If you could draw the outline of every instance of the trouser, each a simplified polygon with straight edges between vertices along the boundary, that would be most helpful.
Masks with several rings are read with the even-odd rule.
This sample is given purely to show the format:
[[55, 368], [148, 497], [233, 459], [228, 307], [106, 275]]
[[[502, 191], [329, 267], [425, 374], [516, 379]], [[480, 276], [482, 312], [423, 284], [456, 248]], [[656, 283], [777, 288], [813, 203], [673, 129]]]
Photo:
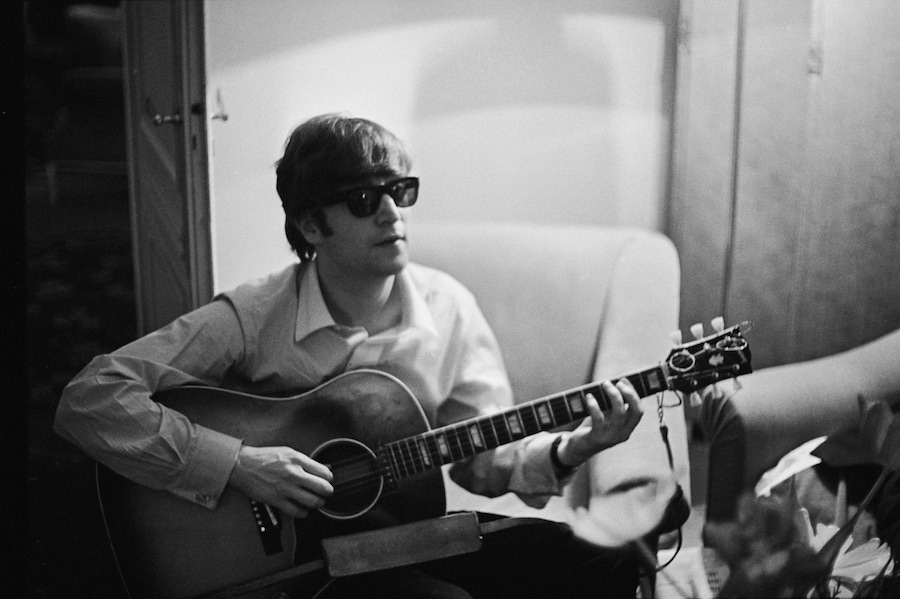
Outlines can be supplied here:
[[[428, 598], [451, 599], [606, 598], [635, 597], [638, 580], [638, 555], [630, 548], [604, 548], [593, 545], [574, 535], [569, 525], [530, 518], [527, 523], [485, 534], [480, 550], [413, 566], [338, 578], [328, 581], [316, 599], [399, 599]], [[480, 521], [484, 522], [497, 516], [479, 514]]]
[[743, 480], [745, 476], [745, 449], [746, 435], [743, 423], [730, 399], [726, 397], [706, 397], [701, 412], [701, 424], [705, 435], [710, 441], [708, 475], [709, 481], [715, 481], [715, 485], [709, 485], [707, 496], [706, 521], [723, 522], [736, 519], [738, 499], [743, 491]]

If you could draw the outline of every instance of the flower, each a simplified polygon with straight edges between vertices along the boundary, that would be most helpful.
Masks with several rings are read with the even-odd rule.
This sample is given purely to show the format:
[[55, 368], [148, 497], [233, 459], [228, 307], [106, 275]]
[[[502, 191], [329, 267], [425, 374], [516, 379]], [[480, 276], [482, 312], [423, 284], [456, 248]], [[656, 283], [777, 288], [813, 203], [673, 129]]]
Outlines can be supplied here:
[[730, 576], [719, 593], [719, 597], [803, 597], [827, 572], [827, 564], [807, 542], [794, 506], [780, 497], [753, 497], [744, 494], [739, 501], [737, 521], [724, 523], [708, 522], [704, 531], [707, 544], [715, 550], [729, 566]]
[[[891, 576], [894, 572], [894, 564], [889, 546], [877, 538], [872, 538], [851, 550], [853, 539], [851, 535], [844, 542], [839, 551], [828, 579], [823, 584], [827, 589], [827, 597], [856, 597], [864, 583], [875, 580], [879, 576]], [[806, 509], [801, 508], [801, 513], [804, 518], [811, 547], [817, 552], [821, 552], [826, 543], [840, 531], [839, 527], [828, 524], [820, 523], [814, 527]]]
[[[852, 550], [854, 527], [892, 474], [900, 470], [900, 422], [884, 401], [875, 401], [859, 396], [860, 417], [857, 424], [823, 444], [821, 438], [811, 440], [784, 457], [776, 468], [764, 475], [757, 487], [758, 497], [742, 496], [739, 502], [737, 521], [725, 523], [707, 522], [703, 536], [730, 566], [731, 574], [720, 592], [719, 597], [873, 597], [879, 595], [895, 571], [894, 558], [890, 548], [878, 538], [872, 538]], [[874, 463], [882, 466], [882, 471], [853, 516], [840, 518], [841, 527], [820, 523], [814, 528], [807, 510], [797, 504], [796, 494], [785, 497], [768, 495], [774, 488], [820, 460], [836, 465]]]

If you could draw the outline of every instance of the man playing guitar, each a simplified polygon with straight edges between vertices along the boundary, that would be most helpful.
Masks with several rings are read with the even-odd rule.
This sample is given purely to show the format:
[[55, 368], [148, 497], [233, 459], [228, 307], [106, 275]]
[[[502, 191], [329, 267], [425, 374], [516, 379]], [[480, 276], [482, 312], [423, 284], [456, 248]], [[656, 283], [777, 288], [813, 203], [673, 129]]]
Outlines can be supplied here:
[[[158, 392], [187, 385], [201, 385], [283, 397], [361, 369], [380, 371], [402, 381], [417, 400], [430, 427], [437, 427], [506, 409], [515, 405], [497, 342], [470, 292], [447, 274], [410, 262], [408, 245], [415, 241], [408, 217], [420, 186], [401, 141], [382, 127], [367, 120], [332, 114], [311, 118], [292, 131], [277, 167], [277, 188], [285, 214], [285, 233], [300, 261], [281, 271], [237, 287], [163, 328], [91, 362], [65, 389], [56, 418], [55, 431], [128, 480], [215, 512], [225, 492], [240, 492], [277, 520], [283, 517], [301, 523], [325, 507], [336, 486], [331, 466], [292, 446], [247, 444], [241, 437], [206, 425], [155, 399]], [[628, 549], [598, 548], [575, 537], [565, 524], [538, 522], [521, 529], [509, 529], [487, 535], [480, 551], [411, 566], [344, 577], [329, 582], [321, 597], [634, 597], [637, 580], [637, 557]], [[450, 477], [470, 491], [490, 497], [514, 492], [530, 506], [541, 507], [567, 484], [575, 470], [593, 455], [628, 439], [642, 415], [638, 394], [627, 379], [603, 382], [585, 396], [583, 421], [571, 430], [535, 434], [455, 462]], [[314, 421], [315, 410], [310, 401], [303, 421]], [[483, 441], [477, 431], [465, 441], [476, 446]], [[451, 450], [435, 445], [435, 455]]]

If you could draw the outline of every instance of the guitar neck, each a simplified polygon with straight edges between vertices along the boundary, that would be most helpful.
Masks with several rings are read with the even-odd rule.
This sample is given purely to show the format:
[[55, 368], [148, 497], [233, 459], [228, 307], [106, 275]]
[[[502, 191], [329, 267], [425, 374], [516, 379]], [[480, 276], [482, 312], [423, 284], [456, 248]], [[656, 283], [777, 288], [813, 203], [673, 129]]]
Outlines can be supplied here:
[[[593, 383], [519, 405], [498, 413], [466, 420], [385, 444], [379, 451], [384, 470], [397, 480], [413, 476], [475, 455], [544, 431], [552, 430], [589, 417], [585, 395], [592, 394], [599, 403], [602, 411], [611, 408], [600, 388], [600, 383]], [[664, 364], [659, 364], [651, 368], [622, 377], [630, 382], [641, 398], [669, 388]]]

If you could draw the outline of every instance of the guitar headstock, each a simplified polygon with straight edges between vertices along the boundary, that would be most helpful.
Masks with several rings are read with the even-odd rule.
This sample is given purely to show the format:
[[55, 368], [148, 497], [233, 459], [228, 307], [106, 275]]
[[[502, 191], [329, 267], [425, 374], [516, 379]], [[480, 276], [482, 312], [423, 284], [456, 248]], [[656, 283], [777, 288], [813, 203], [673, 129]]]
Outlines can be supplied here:
[[689, 343], [682, 344], [672, 349], [665, 362], [667, 368], [670, 388], [687, 393], [691, 393], [716, 382], [752, 372], [750, 347], [743, 335], [741, 328], [749, 329], [749, 323], [745, 322]]

